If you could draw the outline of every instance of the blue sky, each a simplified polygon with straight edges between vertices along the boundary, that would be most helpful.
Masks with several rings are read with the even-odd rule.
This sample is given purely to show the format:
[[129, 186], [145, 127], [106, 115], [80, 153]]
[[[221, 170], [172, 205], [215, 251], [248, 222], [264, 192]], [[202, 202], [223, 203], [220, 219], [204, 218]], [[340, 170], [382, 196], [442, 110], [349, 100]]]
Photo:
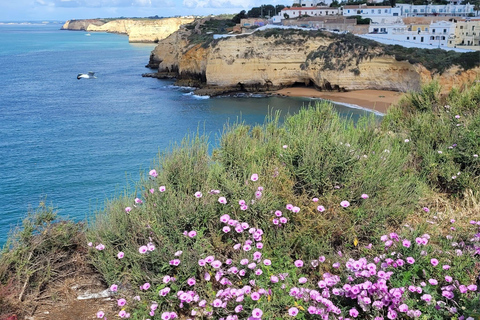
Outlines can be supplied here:
[[264, 4], [279, 4], [290, 5], [294, 2], [291, 0], [0, 0], [0, 21], [52, 20], [61, 20], [95, 18], [120, 17], [118, 16], [132, 17], [136, 16], [140, 17], [153, 16], [200, 15], [227, 13], [236, 13], [244, 9], [247, 10], [252, 7]]

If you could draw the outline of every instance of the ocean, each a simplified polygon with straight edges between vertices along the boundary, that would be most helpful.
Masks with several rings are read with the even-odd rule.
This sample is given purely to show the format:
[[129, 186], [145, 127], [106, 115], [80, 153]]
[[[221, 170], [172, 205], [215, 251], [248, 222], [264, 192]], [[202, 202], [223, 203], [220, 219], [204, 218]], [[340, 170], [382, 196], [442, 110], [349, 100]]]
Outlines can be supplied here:
[[[270, 110], [281, 110], [283, 115], [296, 112], [310, 103], [310, 99], [273, 97], [225, 97], [205, 99], [192, 94], [192, 88], [173, 87], [173, 81], [141, 77], [141, 73], [150, 72], [146, 67], [153, 44], [131, 44], [123, 34], [91, 33], [59, 30], [60, 25], [0, 25], [0, 64], [2, 72], [0, 87], [0, 244], [4, 244], [10, 229], [17, 226], [30, 210], [36, 208], [41, 201], [54, 205], [60, 216], [78, 220], [91, 218], [97, 210], [101, 210], [105, 200], [121, 193], [151, 167], [158, 153], [199, 128], [210, 136], [211, 144], [215, 145], [225, 123], [241, 119], [248, 124], [262, 123]], [[367, 111], [338, 105], [337, 109], [342, 115], [356, 119]], [[77, 74], [94, 71], [97, 78], [77, 80]]]

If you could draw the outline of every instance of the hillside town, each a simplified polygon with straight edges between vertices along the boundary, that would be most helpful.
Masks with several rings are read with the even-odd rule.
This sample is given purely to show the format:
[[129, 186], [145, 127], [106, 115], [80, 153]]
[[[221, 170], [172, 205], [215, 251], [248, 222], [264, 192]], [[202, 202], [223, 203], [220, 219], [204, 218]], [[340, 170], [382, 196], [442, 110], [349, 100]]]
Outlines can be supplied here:
[[421, 5], [398, 3], [394, 7], [384, 5], [382, 0], [369, 0], [369, 4], [361, 4], [338, 6], [332, 6], [332, 0], [308, 0], [295, 3], [270, 16], [266, 15], [262, 17], [241, 19], [240, 23], [232, 30], [236, 33], [247, 33], [259, 27], [285, 26], [298, 27], [342, 33], [351, 33], [380, 42], [390, 44], [396, 44], [408, 47], [431, 48], [441, 48], [447, 50], [463, 51], [480, 50], [480, 18], [478, 5], [468, 4], [462, 4], [457, 0], [451, 0], [446, 4], [429, 4]]

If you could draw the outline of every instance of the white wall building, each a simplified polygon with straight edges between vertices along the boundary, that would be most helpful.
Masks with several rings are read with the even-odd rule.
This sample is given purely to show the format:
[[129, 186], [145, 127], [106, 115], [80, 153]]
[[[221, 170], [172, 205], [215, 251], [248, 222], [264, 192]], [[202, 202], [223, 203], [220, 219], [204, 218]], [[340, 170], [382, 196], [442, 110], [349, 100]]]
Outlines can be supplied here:
[[450, 3], [445, 5], [421, 5], [401, 4], [397, 4], [396, 7], [401, 9], [401, 15], [406, 17], [413, 16], [464, 16], [475, 15], [474, 5], [469, 4], [463, 5]]
[[333, 1], [334, 0], [304, 0], [302, 1], [294, 1], [294, 3], [296, 3], [300, 4], [301, 7], [306, 7], [325, 6], [330, 6]]
[[297, 18], [301, 16], [312, 16], [310, 17], [320, 16], [341, 15], [341, 8], [329, 7], [292, 7], [290, 8], [286, 8], [282, 9], [280, 15], [285, 17], [285, 13], [289, 18]]
[[377, 6], [355, 5], [347, 5], [343, 7], [343, 16], [347, 17], [350, 16], [360, 16], [363, 18], [371, 18], [372, 22], [379, 23], [393, 23], [398, 20], [401, 14], [401, 8], [393, 8], [390, 6]]
[[394, 24], [371, 24], [369, 27], [369, 38], [374, 38], [421, 45], [429, 45], [433, 48], [448, 48], [449, 39], [454, 38], [455, 34], [455, 23], [450, 21], [435, 21], [423, 28], [412, 28], [412, 25], [406, 25], [402, 23]]

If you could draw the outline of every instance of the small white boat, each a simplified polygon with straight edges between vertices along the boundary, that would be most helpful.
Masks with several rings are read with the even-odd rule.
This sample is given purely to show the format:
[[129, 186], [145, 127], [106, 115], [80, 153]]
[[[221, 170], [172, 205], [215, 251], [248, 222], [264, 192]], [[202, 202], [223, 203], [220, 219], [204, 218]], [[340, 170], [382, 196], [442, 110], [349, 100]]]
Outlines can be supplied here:
[[81, 73], [77, 75], [77, 78], [78, 80], [83, 79], [95, 79], [97, 78], [93, 75], [96, 73], [91, 71], [86, 74]]
[[88, 36], [92, 36], [91, 35], [90, 33], [88, 33], [84, 35]]

